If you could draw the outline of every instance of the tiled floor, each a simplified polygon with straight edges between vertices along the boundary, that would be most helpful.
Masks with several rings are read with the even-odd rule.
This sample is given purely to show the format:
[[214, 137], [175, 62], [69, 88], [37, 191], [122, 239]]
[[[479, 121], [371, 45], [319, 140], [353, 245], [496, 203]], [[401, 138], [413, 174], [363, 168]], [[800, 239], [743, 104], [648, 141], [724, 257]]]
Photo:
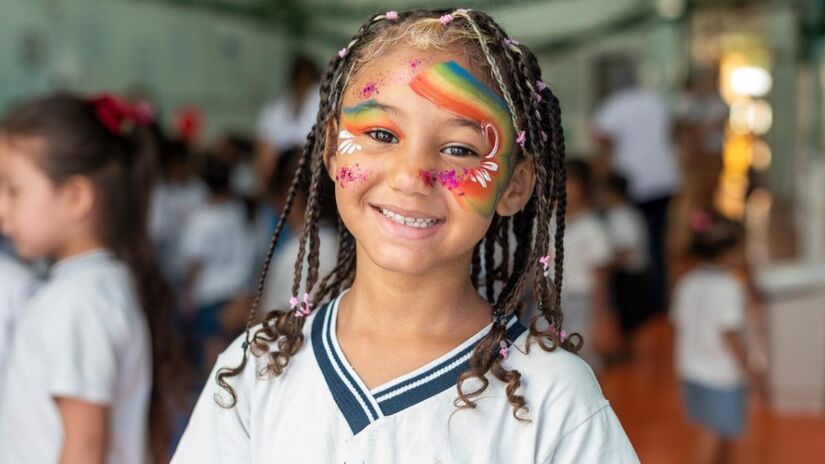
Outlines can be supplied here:
[[[640, 331], [635, 342], [637, 356], [630, 363], [607, 370], [599, 377], [603, 390], [622, 423], [642, 462], [654, 464], [663, 463], [671, 464], [690, 463], [695, 429], [685, 421], [680, 394], [673, 371], [672, 352], [672, 330], [664, 319], [651, 322]], [[825, 463], [825, 417], [792, 417], [773, 414], [764, 406], [752, 404], [747, 429], [734, 451], [734, 462], [751, 464], [786, 463]]]

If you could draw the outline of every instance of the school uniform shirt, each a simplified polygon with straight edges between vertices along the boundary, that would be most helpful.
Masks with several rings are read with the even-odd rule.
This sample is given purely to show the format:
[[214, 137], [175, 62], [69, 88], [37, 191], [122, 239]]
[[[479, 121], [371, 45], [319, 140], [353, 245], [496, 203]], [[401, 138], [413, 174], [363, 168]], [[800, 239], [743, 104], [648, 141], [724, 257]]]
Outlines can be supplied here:
[[[225, 402], [229, 396], [211, 380], [205, 387], [172, 461], [176, 464], [243, 463], [401, 463], [582, 463], [587, 462], [634, 463], [639, 461], [614, 412], [605, 399], [589, 367], [575, 355], [561, 350], [548, 353], [534, 345], [529, 355], [523, 354], [527, 332], [513, 317], [508, 324], [508, 337], [515, 341], [503, 366], [518, 369], [523, 376], [520, 391], [528, 401], [530, 422], [515, 420], [502, 383], [492, 376], [475, 409], [457, 410], [455, 406], [457, 377], [467, 370], [472, 351], [489, 326], [446, 354], [416, 370], [371, 390], [367, 388], [347, 361], [335, 334], [339, 297], [310, 314], [304, 328], [304, 344], [280, 377], [259, 377], [267, 359], [251, 356], [241, 375], [228, 380], [237, 394], [237, 405], [225, 409], [215, 403], [215, 395]], [[221, 355], [215, 368], [238, 365], [242, 355], [240, 337]], [[471, 391], [479, 383], [467, 382], [464, 391]]]
[[620, 266], [621, 270], [629, 272], [642, 272], [646, 270], [649, 263], [647, 230], [644, 220], [640, 212], [628, 204], [608, 208], [605, 216], [607, 236], [612, 248], [616, 252], [622, 251], [629, 252], [628, 259]]
[[8, 377], [0, 411], [0, 463], [37, 464], [58, 462], [63, 444], [64, 433], [55, 397], [64, 397], [109, 407], [109, 436], [105, 463], [144, 464], [147, 458], [148, 405], [152, 379], [150, 339], [146, 320], [140, 307], [129, 270], [107, 251], [95, 251], [60, 261], [52, 269], [49, 278], [33, 296], [20, 317], [8, 367]]
[[744, 331], [746, 295], [744, 287], [732, 274], [721, 268], [703, 266], [687, 273], [676, 286], [671, 318], [675, 326], [676, 341], [675, 346], [676, 366], [678, 375], [683, 379], [707, 386], [723, 389], [741, 386], [744, 382], [744, 377], [733, 354], [724, 343], [723, 333], [729, 331]]
[[251, 227], [247, 223], [246, 212], [242, 204], [234, 200], [220, 203], [208, 203], [193, 213], [184, 227], [180, 240], [181, 260], [185, 267], [195, 264], [200, 264], [200, 270], [194, 285], [194, 298], [198, 306], [221, 303], [235, 297], [243, 290], [251, 285], [251, 274], [254, 266], [255, 252]]
[[5, 378], [7, 357], [12, 345], [15, 324], [23, 307], [31, 293], [36, 282], [35, 276], [28, 267], [24, 265], [11, 256], [0, 251], [0, 398], [2, 397], [3, 385]]

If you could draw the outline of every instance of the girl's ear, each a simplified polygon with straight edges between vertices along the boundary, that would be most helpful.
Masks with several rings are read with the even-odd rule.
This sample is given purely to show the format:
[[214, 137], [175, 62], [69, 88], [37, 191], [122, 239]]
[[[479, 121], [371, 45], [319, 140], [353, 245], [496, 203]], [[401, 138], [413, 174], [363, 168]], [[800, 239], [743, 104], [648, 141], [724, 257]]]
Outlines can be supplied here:
[[328, 175], [333, 182], [335, 182], [335, 174], [337, 171], [337, 127], [337, 121], [332, 118], [331, 117], [326, 126], [325, 135], [325, 140], [323, 157], [323, 161]]
[[502, 216], [511, 216], [523, 209], [531, 197], [535, 186], [535, 168], [532, 159], [524, 158], [515, 167], [509, 183], [501, 197], [496, 207], [496, 213]]
[[64, 203], [63, 206], [70, 217], [77, 219], [83, 219], [92, 214], [96, 206], [95, 189], [90, 179], [84, 176], [77, 175], [71, 177], [63, 183], [60, 187]]

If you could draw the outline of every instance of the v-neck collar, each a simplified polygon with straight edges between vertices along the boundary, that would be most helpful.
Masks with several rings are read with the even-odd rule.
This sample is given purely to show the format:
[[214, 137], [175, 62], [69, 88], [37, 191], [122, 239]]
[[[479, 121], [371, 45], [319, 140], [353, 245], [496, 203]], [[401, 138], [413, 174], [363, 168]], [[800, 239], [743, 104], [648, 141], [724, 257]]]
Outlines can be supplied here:
[[[489, 324], [449, 352], [413, 371], [390, 381], [370, 391], [346, 359], [336, 337], [336, 325], [339, 303], [344, 292], [330, 302], [318, 309], [311, 326], [311, 337], [314, 354], [330, 392], [355, 435], [373, 422], [411, 407], [456, 385], [459, 376], [470, 368], [470, 359], [477, 343], [491, 329]], [[516, 340], [526, 329], [513, 314], [507, 325], [508, 342]]]

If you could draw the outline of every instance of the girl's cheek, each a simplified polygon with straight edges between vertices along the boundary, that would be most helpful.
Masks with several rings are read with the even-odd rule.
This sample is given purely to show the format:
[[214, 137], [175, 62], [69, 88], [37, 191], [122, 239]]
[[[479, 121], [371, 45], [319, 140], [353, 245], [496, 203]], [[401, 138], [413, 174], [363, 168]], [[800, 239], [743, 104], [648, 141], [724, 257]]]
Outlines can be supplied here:
[[341, 165], [338, 169], [335, 176], [335, 180], [337, 187], [346, 190], [356, 188], [367, 181], [370, 177], [371, 171], [357, 162], [350, 165]]

